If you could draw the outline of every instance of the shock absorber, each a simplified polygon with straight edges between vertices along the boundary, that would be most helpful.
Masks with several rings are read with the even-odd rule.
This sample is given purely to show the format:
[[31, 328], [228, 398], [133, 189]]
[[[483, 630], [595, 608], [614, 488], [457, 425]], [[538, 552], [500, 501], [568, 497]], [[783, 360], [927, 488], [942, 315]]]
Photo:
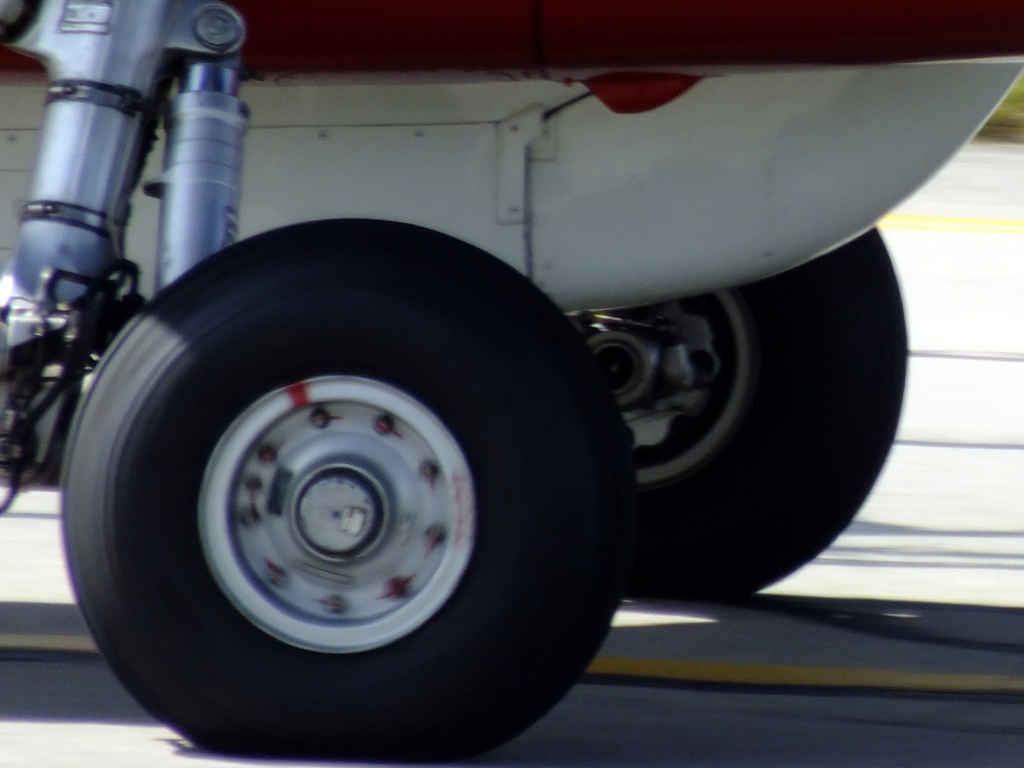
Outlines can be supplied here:
[[235, 68], [201, 62], [190, 65], [181, 81], [180, 93], [169, 103], [165, 120], [167, 139], [163, 174], [158, 181], [146, 185], [146, 193], [161, 198], [161, 219], [156, 283], [158, 288], [166, 286], [211, 254], [233, 243], [237, 232], [244, 136], [248, 125], [248, 107], [238, 98], [239, 76]]

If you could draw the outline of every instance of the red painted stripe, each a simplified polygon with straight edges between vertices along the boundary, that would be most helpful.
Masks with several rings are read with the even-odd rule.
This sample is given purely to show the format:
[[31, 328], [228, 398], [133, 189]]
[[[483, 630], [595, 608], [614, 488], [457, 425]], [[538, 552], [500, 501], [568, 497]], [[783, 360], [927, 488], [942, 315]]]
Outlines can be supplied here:
[[286, 387], [286, 391], [290, 398], [294, 408], [300, 408], [310, 405], [310, 399], [307, 384], [304, 382], [299, 382]]

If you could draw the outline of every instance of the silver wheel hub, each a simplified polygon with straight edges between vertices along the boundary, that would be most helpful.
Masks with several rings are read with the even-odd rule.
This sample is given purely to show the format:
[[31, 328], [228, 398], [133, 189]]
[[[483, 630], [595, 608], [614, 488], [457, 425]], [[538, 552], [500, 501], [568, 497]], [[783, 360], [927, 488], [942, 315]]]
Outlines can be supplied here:
[[315, 555], [331, 559], [342, 559], [358, 555], [372, 545], [376, 536], [380, 533], [385, 515], [384, 501], [372, 480], [351, 469], [339, 468], [327, 471], [310, 482], [301, 493], [294, 511], [295, 521], [301, 539]]
[[[680, 301], [616, 312], [583, 315], [583, 319], [590, 333], [588, 343], [606, 373], [625, 421], [632, 434], [640, 488], [651, 488], [676, 482], [707, 465], [726, 447], [741, 426], [756, 390], [759, 362], [753, 322], [741, 296], [733, 291], [714, 294], [717, 309], [714, 320], [698, 311], [685, 311]], [[729, 361], [723, 359], [722, 346], [728, 336]]]
[[200, 496], [199, 527], [206, 561], [224, 594], [255, 626], [292, 645], [328, 653], [356, 652], [388, 644], [416, 630], [439, 612], [456, 590], [472, 555], [476, 518], [474, 491], [467, 461], [454, 437], [427, 406], [389, 385], [365, 379], [339, 376], [319, 378], [271, 392], [246, 409], [229, 428], [211, 455]]

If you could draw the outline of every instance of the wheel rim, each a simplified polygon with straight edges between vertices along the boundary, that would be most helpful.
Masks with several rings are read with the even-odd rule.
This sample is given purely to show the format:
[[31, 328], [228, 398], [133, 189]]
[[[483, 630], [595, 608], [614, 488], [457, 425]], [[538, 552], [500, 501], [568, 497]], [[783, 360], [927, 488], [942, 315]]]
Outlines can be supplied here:
[[[716, 355], [721, 358], [722, 370], [698, 400], [694, 416], [662, 416], [669, 421], [663, 438], [656, 442], [636, 447], [634, 454], [640, 488], [649, 489], [674, 483], [698, 471], [710, 462], [730, 443], [744, 421], [756, 391], [760, 363], [757, 336], [753, 320], [743, 298], [736, 291], [719, 292], [707, 300], [714, 302], [715, 310], [706, 315], [715, 339]], [[628, 412], [624, 414], [628, 425], [636, 414]]]
[[322, 377], [273, 391], [251, 405], [231, 425], [215, 448], [206, 471], [199, 500], [199, 527], [206, 562], [225, 595], [256, 626], [280, 640], [299, 647], [329, 653], [351, 653], [389, 644], [415, 631], [441, 610], [459, 585], [472, 555], [476, 522], [475, 496], [468, 463], [453, 435], [426, 405], [389, 385], [360, 377]]

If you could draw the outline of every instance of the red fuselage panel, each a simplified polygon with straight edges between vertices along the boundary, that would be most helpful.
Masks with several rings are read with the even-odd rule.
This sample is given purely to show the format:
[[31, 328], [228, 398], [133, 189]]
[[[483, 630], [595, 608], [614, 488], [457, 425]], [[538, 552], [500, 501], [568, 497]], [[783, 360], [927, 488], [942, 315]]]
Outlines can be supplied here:
[[[663, 68], [800, 64], [853, 64], [1024, 55], [1024, 3], [1019, 0], [787, 0], [371, 0], [295, 0], [287, 4], [274, 0], [235, 0], [250, 25], [245, 60], [266, 71], [416, 72], [472, 70], [541, 75], [550, 70]], [[0, 69], [25, 69], [33, 66], [27, 60], [5, 52], [0, 60]]]
[[233, 4], [246, 16], [249, 27], [245, 61], [266, 71], [345, 71], [349, 72], [459, 70], [538, 70], [533, 0], [312, 0], [284, 3], [274, 0], [237, 0]]
[[623, 66], [635, 67], [728, 66], [806, 64], [865, 64], [1024, 55], [1024, 3], [1019, 0], [769, 0], [629, 0], [625, 3], [596, 0], [543, 0], [542, 20], [545, 64], [553, 69]]

